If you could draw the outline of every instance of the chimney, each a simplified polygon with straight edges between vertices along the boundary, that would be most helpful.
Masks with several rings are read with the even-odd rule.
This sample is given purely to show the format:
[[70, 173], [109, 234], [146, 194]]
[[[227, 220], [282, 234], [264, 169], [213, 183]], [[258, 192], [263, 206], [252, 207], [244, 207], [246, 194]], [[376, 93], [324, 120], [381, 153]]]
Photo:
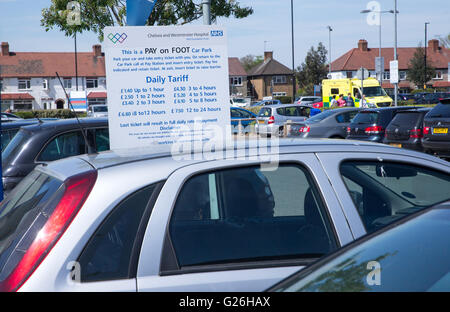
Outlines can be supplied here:
[[358, 49], [363, 52], [368, 51], [368, 42], [365, 40], [364, 39], [360, 39], [358, 42]]
[[93, 52], [94, 56], [98, 57], [101, 56], [102, 56], [101, 45], [99, 44], [95, 44], [97, 45], [93, 45]]
[[265, 51], [264, 54], [264, 61], [267, 61], [269, 59], [273, 59], [273, 51]]
[[1, 56], [9, 56], [9, 43], [7, 42], [2, 42], [1, 45]]
[[428, 41], [428, 46], [433, 52], [437, 52], [439, 49], [439, 41], [437, 39], [433, 39]]

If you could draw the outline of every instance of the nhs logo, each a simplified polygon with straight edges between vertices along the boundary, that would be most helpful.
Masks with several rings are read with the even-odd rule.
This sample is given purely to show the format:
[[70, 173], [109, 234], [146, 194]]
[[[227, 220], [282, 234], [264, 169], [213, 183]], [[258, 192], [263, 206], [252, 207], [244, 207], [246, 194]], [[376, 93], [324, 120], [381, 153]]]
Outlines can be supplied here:
[[212, 30], [211, 32], [211, 36], [213, 37], [218, 36], [223, 36], [223, 31], [221, 30]]

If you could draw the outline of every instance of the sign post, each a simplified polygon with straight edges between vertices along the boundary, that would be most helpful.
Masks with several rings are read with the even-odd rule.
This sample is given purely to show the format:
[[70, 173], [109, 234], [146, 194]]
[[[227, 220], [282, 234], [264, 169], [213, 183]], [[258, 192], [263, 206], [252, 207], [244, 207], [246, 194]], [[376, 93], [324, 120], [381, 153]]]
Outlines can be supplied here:
[[201, 142], [212, 141], [213, 129], [221, 129], [223, 134], [227, 126], [230, 127], [227, 41], [225, 29], [219, 26], [210, 26], [206, 26], [105, 27], [105, 40], [106, 46], [105, 57], [108, 86], [110, 144], [111, 150], [122, 151], [137, 149], [170, 151], [173, 144], [181, 142]]

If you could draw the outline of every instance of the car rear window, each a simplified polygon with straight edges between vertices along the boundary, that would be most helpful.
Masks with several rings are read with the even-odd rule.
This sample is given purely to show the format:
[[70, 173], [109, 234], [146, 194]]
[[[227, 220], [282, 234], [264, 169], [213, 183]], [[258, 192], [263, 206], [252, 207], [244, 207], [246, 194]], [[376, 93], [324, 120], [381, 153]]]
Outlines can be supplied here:
[[25, 253], [27, 246], [30, 242], [24, 241], [24, 234], [35, 233], [32, 235], [25, 235], [33, 240], [39, 232], [51, 212], [48, 203], [62, 193], [61, 188], [63, 182], [55, 178], [38, 171], [33, 171], [19, 183], [12, 193], [4, 200], [0, 206], [0, 281], [5, 280], [14, 268], [17, 263], [14, 258], [20, 258], [20, 254]]
[[259, 112], [258, 117], [270, 117], [272, 113], [272, 109], [270, 108], [262, 108]]
[[353, 120], [353, 123], [362, 124], [364, 123], [373, 124], [378, 122], [379, 115], [378, 112], [359, 112], [355, 117]]
[[391, 123], [394, 125], [401, 126], [415, 126], [418, 121], [420, 118], [421, 114], [418, 112], [403, 112], [396, 114]]
[[4, 166], [7, 164], [11, 163], [22, 148], [24, 143], [29, 139], [31, 135], [28, 131], [24, 130], [20, 130], [13, 138], [8, 144], [5, 149], [2, 153], [2, 165]]
[[442, 103], [438, 103], [428, 114], [427, 112], [426, 118], [450, 118], [450, 103], [445, 103], [447, 104]]
[[96, 112], [107, 112], [108, 110], [107, 111], [107, 106], [93, 106], [93, 111]]

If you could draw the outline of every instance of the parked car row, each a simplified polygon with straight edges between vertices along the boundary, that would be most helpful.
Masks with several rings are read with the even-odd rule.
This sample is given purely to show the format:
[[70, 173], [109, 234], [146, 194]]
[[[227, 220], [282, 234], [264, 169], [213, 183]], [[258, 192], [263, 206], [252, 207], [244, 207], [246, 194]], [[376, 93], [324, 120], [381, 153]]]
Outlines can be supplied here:
[[[382, 143], [432, 154], [445, 158], [450, 158], [450, 99], [444, 99], [434, 107], [404, 106], [364, 109], [351, 107], [345, 108], [329, 109], [304, 120], [292, 120], [296, 122], [290, 126], [288, 136], [304, 138], [339, 138]], [[284, 120], [273, 124], [273, 128], [278, 126], [279, 131], [272, 130], [273, 135], [281, 131]]]

